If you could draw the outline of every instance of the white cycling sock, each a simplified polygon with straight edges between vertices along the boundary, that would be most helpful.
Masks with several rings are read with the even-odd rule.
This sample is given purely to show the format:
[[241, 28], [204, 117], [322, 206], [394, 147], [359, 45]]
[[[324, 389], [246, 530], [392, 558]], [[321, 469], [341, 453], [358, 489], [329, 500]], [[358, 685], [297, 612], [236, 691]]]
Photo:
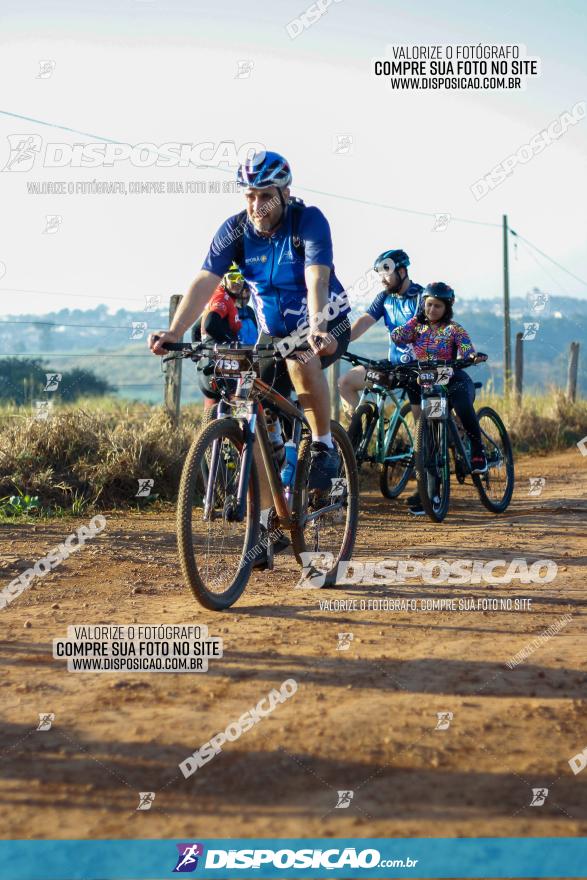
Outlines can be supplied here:
[[312, 434], [312, 442], [320, 442], [325, 444], [328, 448], [333, 448], [332, 436], [330, 432], [324, 435], [316, 435]]

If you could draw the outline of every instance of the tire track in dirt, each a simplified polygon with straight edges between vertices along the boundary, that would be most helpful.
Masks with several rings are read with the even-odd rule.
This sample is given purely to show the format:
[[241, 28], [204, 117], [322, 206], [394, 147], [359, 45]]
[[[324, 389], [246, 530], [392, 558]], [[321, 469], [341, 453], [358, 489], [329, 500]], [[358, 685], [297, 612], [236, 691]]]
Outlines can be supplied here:
[[[0, 700], [3, 708], [0, 799], [5, 838], [240, 836], [570, 836], [587, 834], [586, 774], [572, 775], [567, 759], [584, 749], [587, 682], [585, 647], [587, 460], [573, 450], [546, 458], [524, 458], [517, 463], [517, 489], [509, 511], [498, 518], [483, 510], [472, 487], [456, 487], [448, 519], [441, 525], [408, 518], [401, 503], [386, 502], [366, 474], [355, 558], [362, 561], [398, 558], [554, 559], [558, 577], [548, 584], [476, 585], [350, 585], [327, 591], [295, 589], [299, 570], [291, 554], [278, 557], [276, 571], [254, 575], [238, 605], [220, 615], [200, 608], [179, 580], [173, 511], [108, 514], [107, 530], [2, 611]], [[129, 623], [204, 623], [224, 640], [225, 656], [202, 675], [134, 674], [67, 674], [64, 664], [52, 659], [51, 642], [72, 624]], [[320, 610], [323, 599], [466, 597], [531, 598], [531, 611], [408, 612]], [[186, 781], [178, 769], [179, 762], [290, 676], [298, 681], [298, 692]], [[66, 519], [26, 528], [17, 524], [0, 526], [2, 584], [10, 580], [81, 523]], [[513, 670], [505, 662], [566, 613], [573, 617], [568, 625]], [[138, 791], [156, 791], [152, 809], [137, 812]], [[538, 498], [528, 496], [529, 477], [545, 476], [545, 488]], [[533, 787], [550, 789], [543, 807], [530, 807]], [[56, 713], [51, 731], [35, 731], [41, 712]], [[340, 789], [355, 792], [348, 809], [335, 808]], [[338, 632], [354, 633], [349, 650], [337, 650]], [[442, 712], [453, 712], [448, 729], [435, 729]]]

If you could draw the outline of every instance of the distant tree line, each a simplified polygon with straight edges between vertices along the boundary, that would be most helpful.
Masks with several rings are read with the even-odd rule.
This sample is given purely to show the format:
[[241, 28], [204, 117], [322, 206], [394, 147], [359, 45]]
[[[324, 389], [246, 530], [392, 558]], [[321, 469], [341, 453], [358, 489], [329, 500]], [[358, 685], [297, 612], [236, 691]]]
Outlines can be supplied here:
[[53, 371], [41, 361], [36, 359], [9, 358], [0, 360], [0, 401], [14, 403], [20, 405], [28, 404], [33, 400], [50, 393], [52, 399], [70, 402], [82, 397], [91, 396], [96, 397], [115, 392], [115, 388], [90, 370], [75, 368], [60, 372]]

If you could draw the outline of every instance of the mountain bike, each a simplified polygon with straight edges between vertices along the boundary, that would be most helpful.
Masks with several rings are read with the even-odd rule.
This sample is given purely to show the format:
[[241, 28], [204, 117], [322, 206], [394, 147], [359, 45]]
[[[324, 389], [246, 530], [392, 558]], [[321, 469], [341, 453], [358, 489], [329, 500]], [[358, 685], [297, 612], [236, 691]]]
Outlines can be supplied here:
[[[182, 572], [196, 599], [209, 610], [226, 610], [243, 594], [259, 551], [266, 549], [269, 569], [273, 564], [271, 536], [288, 528], [296, 561], [322, 575], [325, 587], [335, 580], [338, 563], [350, 560], [354, 546], [359, 506], [358, 473], [354, 454], [346, 432], [338, 422], [331, 421], [332, 438], [340, 457], [339, 472], [327, 491], [308, 488], [311, 459], [311, 431], [302, 410], [260, 378], [259, 360], [282, 358], [275, 344], [260, 345], [167, 343], [166, 349], [192, 361], [208, 358], [214, 372], [215, 384], [220, 396], [216, 417], [208, 421], [194, 438], [183, 467], [178, 496], [177, 519], [178, 546]], [[278, 418], [289, 421], [292, 441], [298, 452], [293, 477], [285, 484], [269, 437], [265, 412], [267, 405]], [[254, 454], [254, 443], [258, 443], [274, 506], [265, 512], [266, 541], [260, 540], [261, 513], [259, 476]]]
[[[357, 407], [352, 417], [348, 430], [348, 434], [354, 449], [359, 471], [364, 463], [380, 465], [380, 489], [384, 497], [391, 499], [398, 497], [413, 474], [414, 464], [414, 445], [415, 425], [410, 404], [406, 400], [405, 390], [398, 387], [389, 361], [372, 360], [347, 352], [341, 356], [354, 365], [363, 367], [367, 370], [365, 384]], [[394, 408], [389, 416], [385, 412], [390, 403]]]
[[[487, 356], [479, 353], [474, 358], [465, 360], [416, 362], [398, 365], [393, 368], [394, 380], [399, 384], [418, 383], [421, 394], [421, 415], [418, 420], [415, 442], [415, 468], [421, 503], [431, 520], [441, 522], [448, 512], [450, 497], [451, 456], [453, 464], [453, 471], [459, 483], [464, 483], [467, 477], [471, 476], [482, 503], [491, 512], [500, 513], [506, 510], [511, 500], [514, 487], [514, 468], [512, 447], [507, 431], [500, 416], [491, 407], [485, 406], [477, 410], [483, 446], [488, 466], [485, 474], [472, 474], [470, 440], [450, 410], [447, 385], [455, 369], [465, 369], [488, 360]], [[474, 383], [478, 389], [482, 383]]]

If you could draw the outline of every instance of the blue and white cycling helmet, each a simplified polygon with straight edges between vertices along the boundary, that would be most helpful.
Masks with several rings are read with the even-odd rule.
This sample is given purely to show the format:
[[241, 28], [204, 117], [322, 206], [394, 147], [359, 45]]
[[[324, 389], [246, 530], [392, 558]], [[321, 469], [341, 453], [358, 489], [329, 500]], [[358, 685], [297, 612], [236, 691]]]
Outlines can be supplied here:
[[400, 249], [390, 249], [380, 254], [374, 262], [374, 267], [375, 271], [380, 272], [392, 273], [394, 270], [402, 267], [407, 268], [410, 264], [410, 259], [406, 252]]
[[237, 181], [241, 186], [262, 189], [275, 186], [281, 189], [290, 185], [292, 180], [291, 169], [286, 159], [276, 152], [269, 151], [262, 153], [256, 153], [239, 166], [237, 172]]

